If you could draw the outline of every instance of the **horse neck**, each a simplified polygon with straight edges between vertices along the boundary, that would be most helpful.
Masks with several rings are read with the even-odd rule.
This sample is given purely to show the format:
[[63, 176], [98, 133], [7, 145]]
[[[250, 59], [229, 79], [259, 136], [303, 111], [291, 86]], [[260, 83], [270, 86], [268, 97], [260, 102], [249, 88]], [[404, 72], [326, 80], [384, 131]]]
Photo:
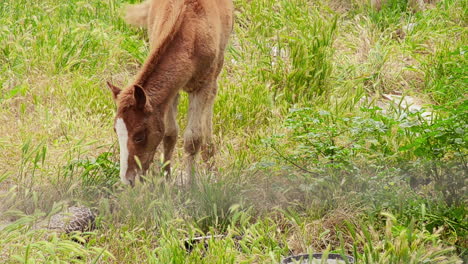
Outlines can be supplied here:
[[165, 113], [169, 104], [176, 95], [177, 93], [174, 88], [172, 83], [167, 79], [167, 73], [160, 71], [155, 67], [155, 69], [151, 69], [153, 74], [147, 74], [145, 79], [137, 79], [134, 83], [141, 86], [145, 92], [150, 104], [154, 109], [158, 109], [160, 113]]
[[[163, 49], [164, 53], [159, 54], [153, 53], [151, 55], [147, 60], [137, 75], [134, 83], [140, 85], [144, 90], [149, 100], [152, 107], [160, 107], [163, 112], [166, 112], [167, 107], [173, 100], [189, 76], [186, 74], [180, 74], [181, 69], [176, 70], [172, 69], [179, 66], [166, 58], [175, 54], [173, 53], [168, 54], [165, 49]], [[172, 56], [173, 61], [177, 59], [177, 57]], [[154, 58], [154, 56], [159, 56], [159, 59]]]
[[154, 28], [150, 34], [150, 40], [152, 35], [158, 36], [152, 42], [151, 52], [137, 76], [135, 83], [143, 87], [153, 106], [163, 105], [165, 109], [167, 105], [177, 93], [177, 85], [172, 82], [177, 82], [167, 71], [168, 67], [162, 65], [165, 57], [168, 56], [167, 49], [181, 27], [184, 16], [185, 9], [184, 0], [172, 0], [162, 3], [161, 9], [156, 10], [160, 16], [153, 14], [154, 18]]

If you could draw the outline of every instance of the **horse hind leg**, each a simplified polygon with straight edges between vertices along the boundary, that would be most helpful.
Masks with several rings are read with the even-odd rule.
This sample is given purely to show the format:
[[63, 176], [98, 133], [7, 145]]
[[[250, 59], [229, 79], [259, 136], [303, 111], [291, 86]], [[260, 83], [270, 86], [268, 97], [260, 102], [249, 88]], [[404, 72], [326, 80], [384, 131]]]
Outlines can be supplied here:
[[202, 158], [207, 165], [210, 170], [214, 167], [214, 162], [213, 157], [216, 150], [212, 139], [213, 130], [212, 126], [213, 113], [214, 101], [216, 96], [217, 90], [217, 84], [213, 82], [212, 86], [212, 90], [208, 93], [208, 97], [207, 104], [204, 110], [204, 129], [203, 133], [204, 139], [201, 152]]
[[203, 144], [206, 139], [205, 136], [205, 119], [206, 110], [210, 104], [210, 95], [208, 89], [203, 89], [196, 92], [189, 93], [188, 124], [184, 134], [184, 148], [187, 156], [186, 159], [186, 172], [188, 179], [188, 184], [192, 183], [197, 172], [196, 163], [196, 159], [197, 155], [200, 151]]

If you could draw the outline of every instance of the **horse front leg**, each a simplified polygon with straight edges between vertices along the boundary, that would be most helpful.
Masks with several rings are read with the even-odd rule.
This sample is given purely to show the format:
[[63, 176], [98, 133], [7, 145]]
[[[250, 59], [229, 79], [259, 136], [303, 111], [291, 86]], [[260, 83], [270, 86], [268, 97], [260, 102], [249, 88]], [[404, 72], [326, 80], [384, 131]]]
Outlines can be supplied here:
[[177, 94], [170, 105], [167, 113], [165, 116], [165, 134], [163, 139], [164, 155], [164, 168], [166, 177], [169, 177], [171, 173], [171, 160], [173, 153], [177, 140], [178, 132], [179, 130], [176, 118], [177, 116], [177, 110], [179, 99], [179, 94]]

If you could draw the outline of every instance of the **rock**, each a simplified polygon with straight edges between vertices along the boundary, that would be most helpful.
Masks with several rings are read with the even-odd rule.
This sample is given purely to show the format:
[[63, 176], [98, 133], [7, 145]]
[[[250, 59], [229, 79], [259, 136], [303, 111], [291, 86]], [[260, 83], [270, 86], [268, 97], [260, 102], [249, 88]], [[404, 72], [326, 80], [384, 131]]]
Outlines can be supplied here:
[[433, 116], [433, 112], [424, 108], [422, 104], [422, 100], [416, 97], [409, 96], [405, 96], [398, 94], [383, 94], [382, 99], [374, 100], [369, 97], [364, 97], [359, 100], [359, 105], [367, 105], [371, 104], [376, 106], [380, 108], [382, 114], [386, 115], [391, 114], [393, 110], [397, 109], [396, 110], [409, 113], [419, 113], [421, 117], [427, 121], [431, 121]]
[[82, 206], [74, 206], [67, 209], [67, 212], [60, 213], [55, 215], [50, 218], [49, 224], [47, 228], [58, 231], [68, 233], [76, 231], [89, 231], [95, 229], [95, 221], [96, 215], [89, 208]]

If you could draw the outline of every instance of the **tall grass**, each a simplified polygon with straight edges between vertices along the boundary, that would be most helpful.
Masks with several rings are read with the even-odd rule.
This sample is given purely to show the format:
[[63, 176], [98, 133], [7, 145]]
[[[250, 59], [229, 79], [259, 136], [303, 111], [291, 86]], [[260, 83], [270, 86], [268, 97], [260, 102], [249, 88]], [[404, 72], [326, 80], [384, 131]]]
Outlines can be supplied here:
[[[126, 26], [120, 13], [125, 4], [137, 2], [116, 0], [100, 1], [4, 0], [0, 5], [0, 201], [0, 262], [13, 263], [276, 263], [289, 254], [321, 251], [354, 255], [359, 263], [458, 263], [467, 256], [466, 221], [466, 114], [465, 85], [466, 1], [443, 0], [431, 5], [423, 11], [415, 12], [407, 7], [407, 1], [388, 1], [379, 12], [371, 7], [367, 1], [313, 0], [250, 1], [236, 0], [236, 22], [220, 79], [214, 117], [215, 139], [219, 150], [216, 156], [217, 171], [201, 175], [199, 183], [189, 188], [178, 186], [161, 175], [156, 161], [145, 183], [131, 189], [119, 184], [116, 141], [112, 131], [114, 105], [104, 83], [107, 79], [122, 87], [130, 82], [148, 54], [146, 31]], [[55, 234], [36, 228], [38, 222], [45, 221], [55, 212], [75, 204], [84, 204], [98, 211], [97, 230], [82, 234]], [[433, 114], [430, 119], [395, 105], [386, 109], [377, 107], [383, 93], [399, 93], [416, 97]], [[185, 241], [201, 235], [223, 235], [192, 245], [192, 251], [187, 250]], [[179, 122], [184, 129], [188, 99], [184, 95], [180, 107]], [[183, 151], [179, 142], [174, 167], [182, 168]]]
[[[329, 90], [330, 75], [332, 65], [331, 60], [333, 41], [337, 22], [336, 15], [320, 13], [317, 8], [306, 1], [257, 1], [253, 3], [240, 4], [242, 12], [238, 19], [240, 24], [245, 26], [246, 33], [247, 41], [252, 42], [255, 49], [255, 67], [261, 77], [261, 81], [268, 84], [273, 94], [274, 99], [291, 103], [302, 101], [307, 101]], [[275, 15], [271, 14], [270, 10], [276, 10]]]

